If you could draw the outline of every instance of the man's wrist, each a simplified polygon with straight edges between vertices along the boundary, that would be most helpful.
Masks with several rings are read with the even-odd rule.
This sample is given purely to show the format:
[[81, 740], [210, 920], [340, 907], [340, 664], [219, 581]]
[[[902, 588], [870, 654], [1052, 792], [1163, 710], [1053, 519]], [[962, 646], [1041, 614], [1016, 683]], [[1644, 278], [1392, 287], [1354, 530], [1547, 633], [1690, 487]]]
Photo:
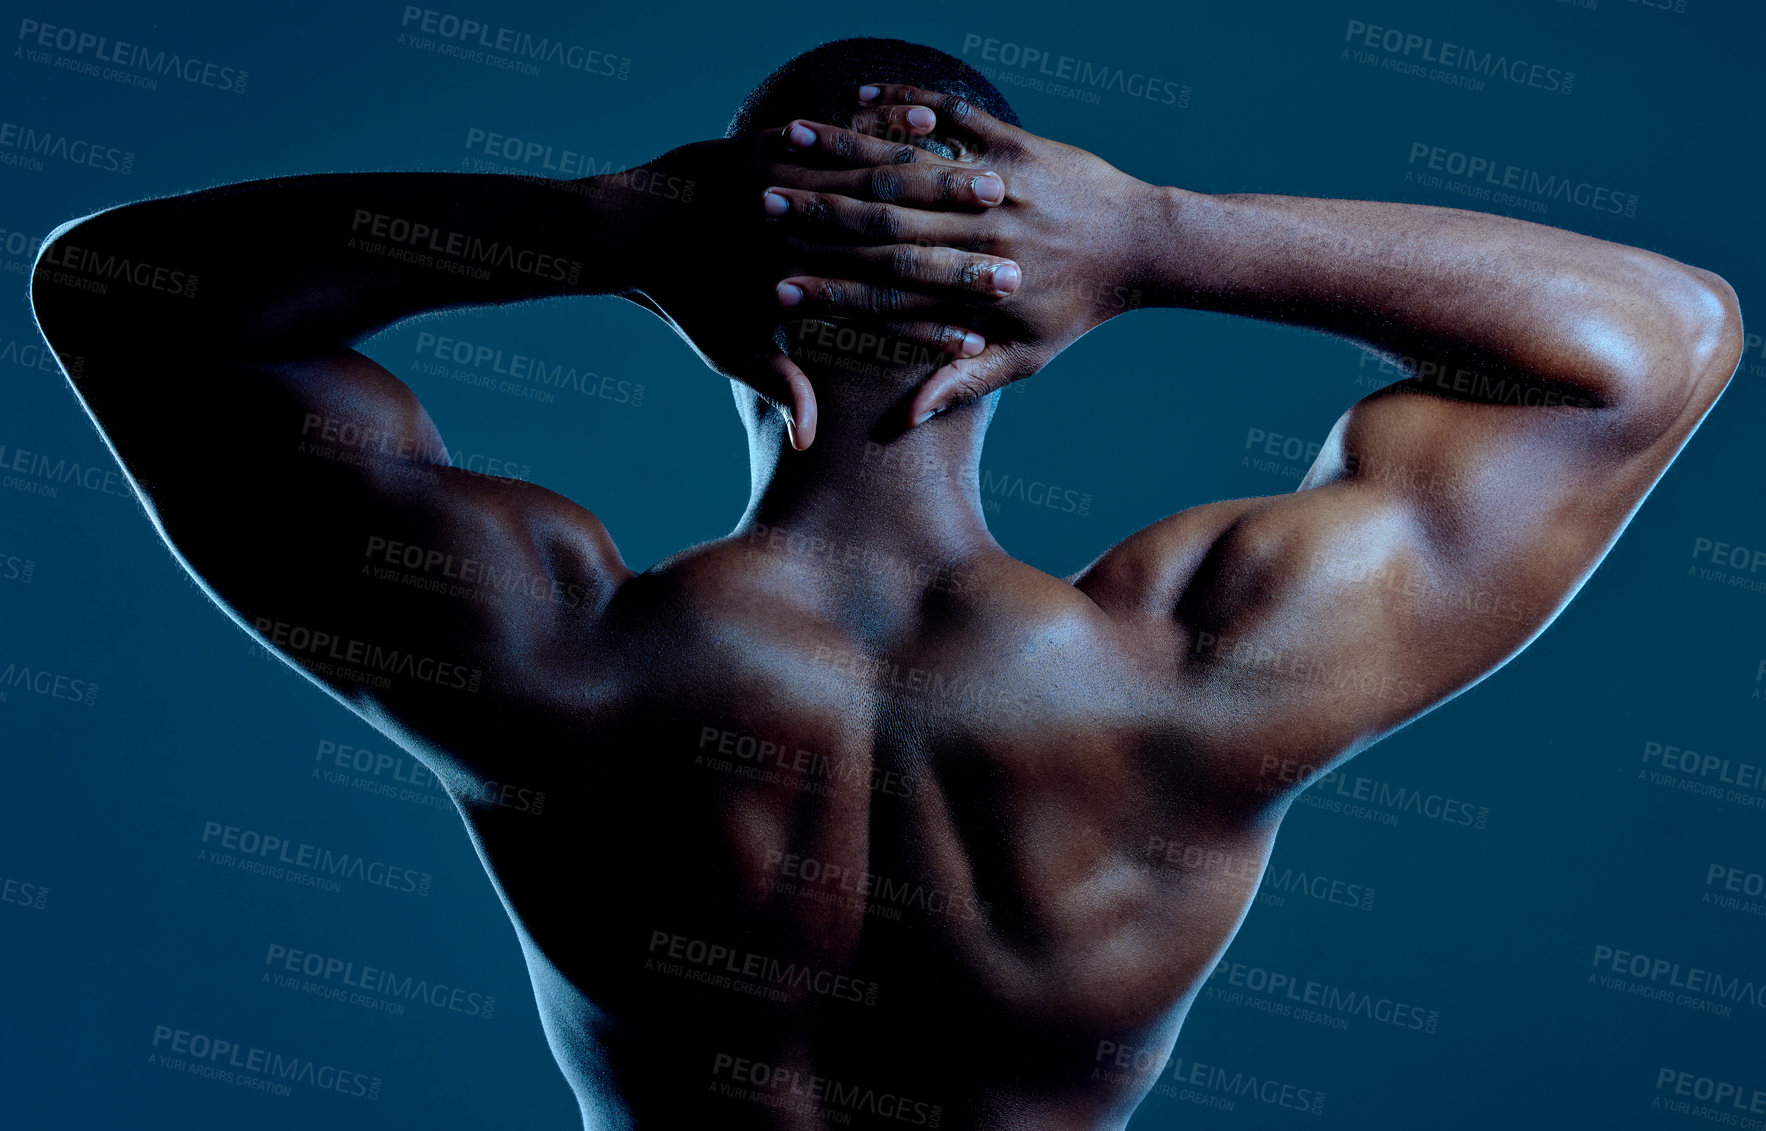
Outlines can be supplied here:
[[1185, 265], [1184, 230], [1194, 227], [1199, 212], [1207, 209], [1209, 197], [1175, 187], [1148, 184], [1139, 194], [1131, 227], [1131, 246], [1127, 257], [1130, 284], [1141, 297], [1142, 307], [1170, 307], [1187, 305], [1190, 281]]
[[694, 207], [698, 186], [694, 182], [651, 164], [579, 180], [591, 210], [585, 219], [586, 229], [594, 233], [595, 253], [604, 260], [600, 272], [608, 281], [606, 292], [645, 290], [651, 281], [642, 270], [646, 264], [664, 265], [671, 258], [665, 252], [666, 234], [683, 226], [690, 218], [686, 210]]
[[581, 189], [585, 208], [580, 230], [587, 236], [585, 242], [600, 261], [598, 272], [607, 281], [603, 291], [615, 293], [636, 287], [634, 251], [637, 242], [635, 234], [644, 227], [644, 219], [620, 183], [621, 173], [608, 173], [584, 178], [574, 183]]

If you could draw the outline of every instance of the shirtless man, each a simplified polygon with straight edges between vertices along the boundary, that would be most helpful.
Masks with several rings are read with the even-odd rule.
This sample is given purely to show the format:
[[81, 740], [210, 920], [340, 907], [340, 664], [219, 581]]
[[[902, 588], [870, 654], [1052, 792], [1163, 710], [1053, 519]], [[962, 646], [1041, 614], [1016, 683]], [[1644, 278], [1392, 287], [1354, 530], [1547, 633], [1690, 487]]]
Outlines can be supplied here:
[[[266, 181], [124, 206], [63, 226], [46, 243], [31, 294], [48, 341], [84, 361], [69, 377], [173, 550], [236, 620], [437, 771], [452, 791], [524, 949], [548, 1038], [592, 1128], [1121, 1128], [1156, 1074], [1095, 1073], [1101, 1046], [1169, 1053], [1191, 1001], [1241, 923], [1287, 806], [1312, 779], [1494, 671], [1544, 628], [1584, 582], [1726, 385], [1742, 348], [1737, 300], [1721, 278], [1652, 253], [1498, 216], [1377, 202], [1206, 195], [1144, 184], [1085, 152], [1020, 131], [1000, 95], [953, 57], [889, 40], [820, 47], [768, 78], [722, 140], [678, 148], [639, 170], [571, 183], [453, 174], [330, 175]], [[1297, 492], [1193, 507], [1135, 534], [1065, 580], [1016, 562], [988, 535], [976, 475], [995, 395], [1109, 316], [1146, 305], [1200, 308], [1313, 327], [1401, 358], [1414, 374], [1350, 407]], [[537, 486], [447, 467], [443, 439], [410, 388], [351, 347], [386, 325], [440, 308], [578, 294], [621, 294], [663, 313], [732, 383], [752, 454], [752, 498], [732, 534], [634, 574], [590, 510]], [[1174, 866], [1152, 843], [1192, 845], [1250, 868]], [[543, 816], [519, 812], [489, 780], [547, 792]], [[1069, 392], [1133, 409], [1120, 388]]]

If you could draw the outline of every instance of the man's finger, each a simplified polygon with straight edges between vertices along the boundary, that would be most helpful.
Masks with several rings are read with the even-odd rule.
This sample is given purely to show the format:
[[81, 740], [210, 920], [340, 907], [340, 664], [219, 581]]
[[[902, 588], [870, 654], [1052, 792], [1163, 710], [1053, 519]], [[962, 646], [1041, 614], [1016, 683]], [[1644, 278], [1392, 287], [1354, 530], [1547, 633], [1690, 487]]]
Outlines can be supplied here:
[[824, 124], [800, 119], [773, 133], [770, 140], [776, 155], [800, 161], [809, 159], [819, 164], [835, 167], [861, 167], [896, 164], [910, 164], [923, 159], [938, 160], [937, 156], [912, 144], [906, 137], [893, 140]]
[[938, 122], [936, 111], [921, 105], [888, 105], [859, 110], [852, 115], [850, 128], [855, 132], [893, 142], [911, 142], [932, 133]]
[[874, 284], [855, 280], [798, 276], [779, 282], [776, 291], [781, 306], [790, 309], [797, 316], [891, 317], [900, 314], [929, 309], [941, 305], [942, 301], [936, 297], [883, 284]]
[[877, 83], [860, 86], [858, 93], [859, 106], [874, 109], [902, 105], [919, 105], [932, 109], [938, 117], [941, 130], [965, 132], [991, 143], [999, 144], [1013, 141], [1017, 128], [1005, 123], [965, 98], [902, 84]]
[[984, 351], [986, 343], [983, 336], [967, 328], [934, 321], [891, 322], [884, 327], [885, 333], [893, 339], [935, 349], [959, 358], [976, 356]]
[[[866, 281], [906, 286], [912, 289], [932, 288], [992, 299], [1004, 298], [1018, 290], [1022, 283], [1022, 271], [1013, 260], [953, 248], [897, 244], [886, 246], [844, 248], [824, 250], [819, 257], [843, 265], [849, 271], [853, 263], [862, 264], [866, 270], [856, 273]], [[811, 269], [819, 269], [821, 264], [811, 264]]]
[[922, 424], [940, 412], [959, 404], [979, 399], [1033, 372], [1035, 366], [1026, 366], [1016, 350], [1009, 346], [990, 344], [979, 356], [955, 361], [937, 371], [922, 384], [907, 404], [905, 426], [911, 428]]
[[826, 359], [837, 365], [906, 365], [933, 361], [927, 350], [958, 358], [977, 356], [987, 345], [983, 336], [966, 327], [938, 321], [922, 320], [885, 322], [818, 319], [807, 319], [788, 325], [788, 336], [803, 357], [806, 350], [813, 361]]
[[974, 240], [982, 235], [974, 230], [974, 224], [966, 217], [875, 202], [861, 201], [835, 193], [813, 192], [774, 185], [763, 194], [761, 204], [766, 215], [801, 232], [804, 238], [843, 242], [892, 243], [923, 241], [931, 245], [962, 246], [962, 238]]
[[884, 165], [861, 169], [829, 170], [778, 168], [773, 171], [793, 187], [814, 191], [830, 192], [863, 200], [913, 205], [958, 208], [990, 208], [1004, 201], [1007, 194], [1006, 184], [997, 172], [952, 164], [928, 162], [910, 165]]

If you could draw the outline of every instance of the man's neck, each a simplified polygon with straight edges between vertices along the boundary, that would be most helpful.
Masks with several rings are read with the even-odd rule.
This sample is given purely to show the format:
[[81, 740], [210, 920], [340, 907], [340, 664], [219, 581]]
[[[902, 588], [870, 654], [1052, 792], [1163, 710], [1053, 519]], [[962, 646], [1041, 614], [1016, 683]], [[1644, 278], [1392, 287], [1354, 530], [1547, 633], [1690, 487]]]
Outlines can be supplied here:
[[986, 525], [979, 493], [979, 461], [992, 405], [983, 401], [954, 408], [919, 426], [905, 431], [877, 423], [886, 415], [869, 408], [850, 410], [836, 402], [826, 405], [820, 415], [815, 442], [803, 453], [790, 447], [782, 419], [776, 412], [747, 413], [751, 466], [751, 496], [739, 532], [762, 527], [873, 546], [917, 560], [947, 561], [997, 546]]

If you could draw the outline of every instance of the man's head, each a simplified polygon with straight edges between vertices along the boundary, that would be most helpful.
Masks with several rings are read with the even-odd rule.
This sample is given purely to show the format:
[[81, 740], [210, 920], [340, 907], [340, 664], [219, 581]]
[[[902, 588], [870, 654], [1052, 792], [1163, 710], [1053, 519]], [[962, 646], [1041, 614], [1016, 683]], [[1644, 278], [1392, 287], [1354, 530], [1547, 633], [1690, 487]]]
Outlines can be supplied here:
[[[1003, 95], [975, 68], [945, 51], [897, 39], [855, 38], [828, 42], [791, 58], [755, 85], [735, 114], [726, 132], [731, 138], [758, 129], [784, 125], [799, 118], [851, 129], [860, 85], [867, 83], [903, 84], [959, 96], [1007, 123], [1019, 125], [1018, 117]], [[816, 383], [823, 432], [832, 431], [837, 418], [875, 419], [882, 407], [904, 396], [950, 358], [930, 347], [888, 339], [879, 326], [813, 324], [780, 330], [778, 342]], [[959, 155], [933, 137], [914, 138], [912, 143], [949, 159]], [[743, 414], [754, 424], [763, 416], [756, 405]], [[739, 405], [746, 395], [737, 389]]]

